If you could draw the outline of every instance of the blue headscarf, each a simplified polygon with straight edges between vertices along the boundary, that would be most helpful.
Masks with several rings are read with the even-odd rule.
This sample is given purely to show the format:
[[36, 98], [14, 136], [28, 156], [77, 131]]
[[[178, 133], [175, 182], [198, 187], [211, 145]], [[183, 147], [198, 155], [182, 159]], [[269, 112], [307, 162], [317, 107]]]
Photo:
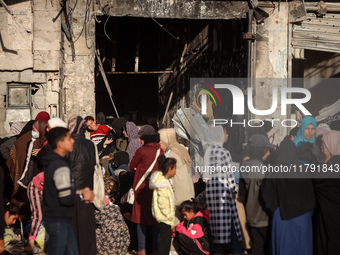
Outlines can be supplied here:
[[298, 147], [308, 142], [313, 143], [315, 142], [315, 135], [310, 139], [309, 140], [305, 138], [303, 134], [305, 129], [306, 129], [309, 124], [312, 124], [316, 130], [317, 124], [315, 118], [311, 116], [307, 116], [305, 117], [304, 117], [301, 123], [301, 125], [294, 139], [294, 144], [295, 142], [296, 147]]

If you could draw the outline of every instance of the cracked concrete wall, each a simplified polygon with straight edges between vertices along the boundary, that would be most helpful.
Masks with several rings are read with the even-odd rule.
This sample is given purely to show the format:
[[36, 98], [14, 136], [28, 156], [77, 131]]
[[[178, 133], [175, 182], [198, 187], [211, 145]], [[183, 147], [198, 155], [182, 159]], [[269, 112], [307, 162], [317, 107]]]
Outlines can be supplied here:
[[72, 55], [72, 46], [63, 33], [62, 52], [62, 58], [61, 77], [62, 81], [61, 90], [61, 115], [64, 120], [68, 120], [72, 115], [79, 115], [83, 117], [90, 115], [95, 116], [95, 82], [94, 78], [95, 62], [95, 20], [92, 6], [86, 6], [87, 1], [79, 1], [75, 6], [76, 0], [71, 0], [69, 4], [71, 7], [76, 6], [72, 13], [72, 28], [74, 37], [73, 40], [77, 42], [74, 43], [75, 52], [74, 61]]
[[[59, 101], [59, 63], [61, 30], [60, 27], [60, 19], [53, 20], [57, 15], [60, 8], [59, 2], [55, 0], [49, 1], [22, 1], [12, 0], [7, 2], [9, 9], [16, 14], [10, 15], [1, 5], [0, 10], [0, 33], [1, 37], [0, 60], [0, 138], [8, 135], [11, 122], [20, 122], [24, 123], [35, 118], [39, 111], [47, 111], [53, 116], [59, 116], [57, 108]], [[23, 108], [6, 108], [6, 100], [9, 100], [8, 95], [8, 84], [16, 84], [20, 85], [25, 84], [32, 86], [31, 107]]]
[[[288, 75], [287, 60], [288, 48], [288, 4], [284, 2], [274, 2], [276, 6], [280, 5], [280, 8], [268, 9], [263, 8], [266, 12], [271, 13], [270, 16], [261, 23], [256, 26], [256, 35], [257, 33], [256, 48], [255, 82], [252, 86], [255, 91], [255, 95], [253, 95], [253, 104], [256, 109], [265, 110], [271, 108], [273, 100], [273, 87], [279, 87], [277, 88], [287, 87], [287, 81], [286, 79]], [[251, 119], [278, 119], [281, 121], [288, 118], [285, 116], [281, 116], [281, 96], [280, 89], [278, 89], [278, 104], [275, 112], [269, 116], [261, 116], [253, 115]], [[275, 124], [280, 127], [281, 138], [283, 138], [287, 131], [288, 130], [281, 125]]]

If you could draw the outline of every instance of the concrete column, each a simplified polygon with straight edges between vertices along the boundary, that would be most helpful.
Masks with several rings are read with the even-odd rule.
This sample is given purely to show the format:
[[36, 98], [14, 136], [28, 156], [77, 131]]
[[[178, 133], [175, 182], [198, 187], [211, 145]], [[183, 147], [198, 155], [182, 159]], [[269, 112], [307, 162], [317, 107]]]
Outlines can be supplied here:
[[[273, 87], [287, 87], [288, 67], [287, 63], [288, 59], [288, 3], [284, 2], [279, 3], [275, 2], [276, 7], [274, 11], [269, 8], [267, 9], [261, 8], [271, 15], [261, 23], [256, 26], [256, 35], [257, 33], [256, 48], [255, 81], [252, 86], [254, 90], [255, 96], [253, 96], [254, 108], [264, 110], [269, 109], [272, 105], [273, 95], [272, 91]], [[288, 116], [281, 116], [281, 99], [280, 88], [278, 91], [278, 104], [275, 112], [270, 116], [252, 116], [252, 118], [261, 119], [268, 119], [270, 118], [283, 120], [288, 118]], [[281, 124], [274, 125], [280, 127], [280, 137], [283, 138], [287, 131]]]
[[[87, 8], [86, 6], [87, 2], [83, 0], [79, 0], [72, 14], [72, 18], [71, 22], [73, 35], [72, 40], [74, 41], [75, 55], [73, 60], [71, 43], [67, 39], [63, 32], [62, 47], [62, 51], [60, 100], [60, 110], [61, 118], [67, 121], [72, 115], [79, 115], [83, 117], [95, 114], [95, 81], [94, 77], [95, 59], [95, 22], [93, 14], [92, 5]], [[71, 0], [69, 6], [75, 6], [76, 0]], [[83, 22], [85, 18], [89, 19], [85, 22]], [[85, 11], [90, 16], [86, 16]], [[87, 25], [84, 27], [84, 23]]]

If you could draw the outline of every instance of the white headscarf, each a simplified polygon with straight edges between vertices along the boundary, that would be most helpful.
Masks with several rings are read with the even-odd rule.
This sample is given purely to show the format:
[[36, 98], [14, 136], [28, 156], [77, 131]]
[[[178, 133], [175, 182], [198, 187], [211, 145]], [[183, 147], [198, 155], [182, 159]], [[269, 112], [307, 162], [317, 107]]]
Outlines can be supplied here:
[[[222, 126], [217, 126], [209, 129], [207, 134], [204, 139], [204, 140], [209, 146], [206, 151], [204, 155], [204, 168], [205, 166], [206, 170], [209, 165], [209, 159], [211, 155], [212, 149], [215, 144], [215, 146], [217, 145], [222, 147], [224, 142], [224, 131]], [[208, 179], [210, 176], [209, 172], [203, 172], [203, 176], [202, 174], [203, 179]]]
[[59, 118], [57, 117], [55, 117], [50, 119], [49, 118], [48, 123], [51, 129], [57, 127], [62, 127], [67, 128], [67, 127], [66, 123]]

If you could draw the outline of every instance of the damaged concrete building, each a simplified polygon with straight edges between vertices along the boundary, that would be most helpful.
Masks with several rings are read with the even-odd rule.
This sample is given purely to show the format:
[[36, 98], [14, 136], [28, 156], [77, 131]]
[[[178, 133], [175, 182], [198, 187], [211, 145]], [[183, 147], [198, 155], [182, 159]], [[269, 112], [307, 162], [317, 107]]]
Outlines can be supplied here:
[[[288, 78], [327, 78], [340, 76], [340, 3], [309, 2], [297, 1], [283, 2], [179, 0], [142, 1], [138, 0], [77, 0], [49, 1], [1, 0], [0, 11], [0, 93], [2, 100], [0, 107], [0, 137], [5, 136], [9, 130], [9, 123], [16, 121], [27, 121], [35, 117], [38, 112], [44, 110], [65, 120], [74, 115], [87, 116], [102, 111], [108, 116], [123, 116], [140, 123], [158, 121], [159, 126], [172, 126], [171, 119], [178, 108], [190, 106], [190, 77], [222, 77], [249, 78], [249, 83], [243, 85], [242, 89], [251, 86], [254, 91], [254, 104], [259, 109], [269, 109], [271, 102], [271, 91], [274, 84], [255, 83], [253, 78], [283, 78], [288, 80], [283, 86], [304, 86], [304, 84], [291, 84]], [[317, 82], [310, 88], [312, 95], [309, 108], [316, 117], [323, 108], [334, 115], [339, 104], [340, 87], [332, 84], [327, 87], [330, 96], [318, 100], [318, 91], [325, 89]], [[290, 109], [289, 115], [296, 117], [295, 109]], [[280, 118], [279, 113], [275, 113], [272, 118]], [[163, 123], [162, 121], [168, 104], [168, 110]]]

